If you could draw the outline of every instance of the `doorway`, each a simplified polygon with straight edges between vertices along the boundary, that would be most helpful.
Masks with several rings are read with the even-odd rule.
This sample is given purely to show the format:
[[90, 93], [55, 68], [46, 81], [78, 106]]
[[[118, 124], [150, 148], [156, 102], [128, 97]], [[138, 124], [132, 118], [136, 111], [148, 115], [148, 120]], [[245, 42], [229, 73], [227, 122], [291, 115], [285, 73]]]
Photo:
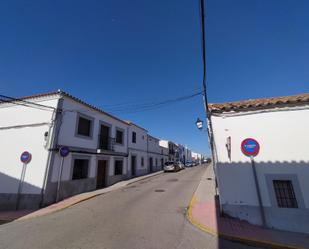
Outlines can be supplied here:
[[132, 154], [131, 159], [131, 175], [134, 176], [136, 175], [136, 156], [133, 156]]
[[149, 159], [149, 169], [150, 173], [153, 172], [153, 159], [151, 156]]
[[99, 148], [105, 150], [109, 150], [110, 144], [109, 146], [109, 141], [110, 127], [105, 125], [101, 125], [100, 130], [100, 131]]
[[97, 173], [97, 184], [96, 188], [98, 189], [106, 187], [106, 180], [107, 164], [107, 160], [98, 160]]

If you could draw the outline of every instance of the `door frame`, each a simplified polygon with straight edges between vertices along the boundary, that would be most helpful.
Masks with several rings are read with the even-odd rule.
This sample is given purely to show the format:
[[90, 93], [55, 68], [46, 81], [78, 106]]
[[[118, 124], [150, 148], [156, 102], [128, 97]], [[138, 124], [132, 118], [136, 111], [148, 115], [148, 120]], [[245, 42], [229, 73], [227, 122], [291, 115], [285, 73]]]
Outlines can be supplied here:
[[96, 185], [97, 187], [97, 181], [98, 169], [98, 165], [99, 161], [106, 161], [105, 178], [104, 176], [105, 187], [109, 186], [109, 181], [108, 183], [109, 178], [110, 164], [110, 157], [100, 156], [98, 158], [97, 156], [96, 163], [96, 169], [95, 173]]
[[[135, 177], [137, 174], [136, 175], [137, 169], [137, 154], [131, 154], [130, 163], [130, 165], [131, 177]], [[132, 168], [132, 157], [135, 157], [134, 173], [135, 173], [133, 176], [132, 171], [133, 173]]]

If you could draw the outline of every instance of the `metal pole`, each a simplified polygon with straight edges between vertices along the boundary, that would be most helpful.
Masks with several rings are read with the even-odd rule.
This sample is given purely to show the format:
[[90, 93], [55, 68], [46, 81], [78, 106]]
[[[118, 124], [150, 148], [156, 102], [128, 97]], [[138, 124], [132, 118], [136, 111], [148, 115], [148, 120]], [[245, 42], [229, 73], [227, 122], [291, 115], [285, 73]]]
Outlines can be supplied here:
[[61, 163], [60, 168], [58, 174], [58, 178], [57, 189], [56, 202], [60, 201], [59, 200], [60, 190], [61, 186], [61, 182], [63, 167], [64, 161], [64, 157], [60, 157], [63, 159], [61, 159]]
[[23, 163], [22, 171], [19, 183], [17, 195], [16, 206], [16, 210], [20, 209], [19, 208], [20, 200], [20, 195], [22, 190], [25, 174], [26, 169], [26, 165], [27, 164]]
[[263, 204], [260, 191], [259, 182], [257, 176], [255, 164], [254, 159], [251, 155], [251, 160], [252, 168], [255, 184], [257, 194], [259, 205], [260, 213], [262, 221], [262, 225], [265, 227], [267, 226], [265, 216], [263, 205]]

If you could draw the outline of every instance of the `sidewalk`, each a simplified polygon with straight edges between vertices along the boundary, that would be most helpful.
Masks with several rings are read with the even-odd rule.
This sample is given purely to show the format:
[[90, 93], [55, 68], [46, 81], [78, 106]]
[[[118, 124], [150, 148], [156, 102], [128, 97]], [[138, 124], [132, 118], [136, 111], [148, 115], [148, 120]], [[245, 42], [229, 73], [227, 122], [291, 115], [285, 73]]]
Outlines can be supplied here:
[[226, 239], [242, 242], [248, 244], [264, 246], [275, 248], [285, 248], [302, 249], [309, 248], [309, 235], [298, 233], [288, 232], [270, 229], [265, 229], [259, 226], [252, 225], [247, 222], [236, 219], [224, 217], [220, 217], [218, 203], [216, 200], [214, 179], [214, 175], [212, 166], [208, 166], [204, 175], [202, 176], [201, 181], [191, 201], [188, 213], [188, 217], [191, 223], [200, 229], [215, 236], [219, 236]]
[[90, 192], [88, 192], [73, 196], [68, 198], [64, 200], [39, 210], [32, 210], [10, 211], [0, 211], [0, 224], [18, 219], [19, 220], [23, 220], [38, 217], [57, 212], [81, 202], [92, 198], [112, 191], [117, 190], [123, 187], [139, 181], [145, 180], [145, 179], [156, 176], [163, 173], [163, 171], [159, 171], [154, 173], [142, 176], [127, 180], [119, 182], [111, 186], [101, 189]]

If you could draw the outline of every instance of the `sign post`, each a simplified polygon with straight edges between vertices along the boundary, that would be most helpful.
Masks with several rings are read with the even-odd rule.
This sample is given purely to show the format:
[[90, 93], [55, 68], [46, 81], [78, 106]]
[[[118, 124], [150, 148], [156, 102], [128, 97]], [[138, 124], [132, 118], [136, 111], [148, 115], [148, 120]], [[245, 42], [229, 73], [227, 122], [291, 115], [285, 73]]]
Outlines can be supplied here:
[[19, 183], [17, 195], [16, 206], [16, 210], [20, 209], [19, 208], [20, 202], [20, 196], [22, 191], [24, 179], [25, 177], [27, 164], [31, 161], [32, 157], [30, 153], [27, 151], [25, 151], [21, 154], [20, 159], [23, 164], [22, 171]]
[[246, 138], [248, 139], [244, 139], [241, 144], [241, 149], [244, 155], [250, 157], [255, 184], [257, 196], [258, 199], [260, 212], [263, 226], [266, 227], [266, 222], [265, 215], [264, 211], [263, 204], [260, 191], [259, 183], [257, 175], [256, 170], [254, 159], [254, 157], [258, 155], [260, 148], [258, 141], [252, 138]]
[[58, 174], [57, 192], [56, 197], [56, 202], [60, 201], [59, 200], [60, 191], [61, 187], [61, 181], [63, 168], [64, 160], [65, 157], [68, 156], [69, 152], [70, 152], [68, 147], [66, 146], [62, 146], [61, 148], [60, 146], [59, 153], [61, 157], [61, 163], [60, 168]]

